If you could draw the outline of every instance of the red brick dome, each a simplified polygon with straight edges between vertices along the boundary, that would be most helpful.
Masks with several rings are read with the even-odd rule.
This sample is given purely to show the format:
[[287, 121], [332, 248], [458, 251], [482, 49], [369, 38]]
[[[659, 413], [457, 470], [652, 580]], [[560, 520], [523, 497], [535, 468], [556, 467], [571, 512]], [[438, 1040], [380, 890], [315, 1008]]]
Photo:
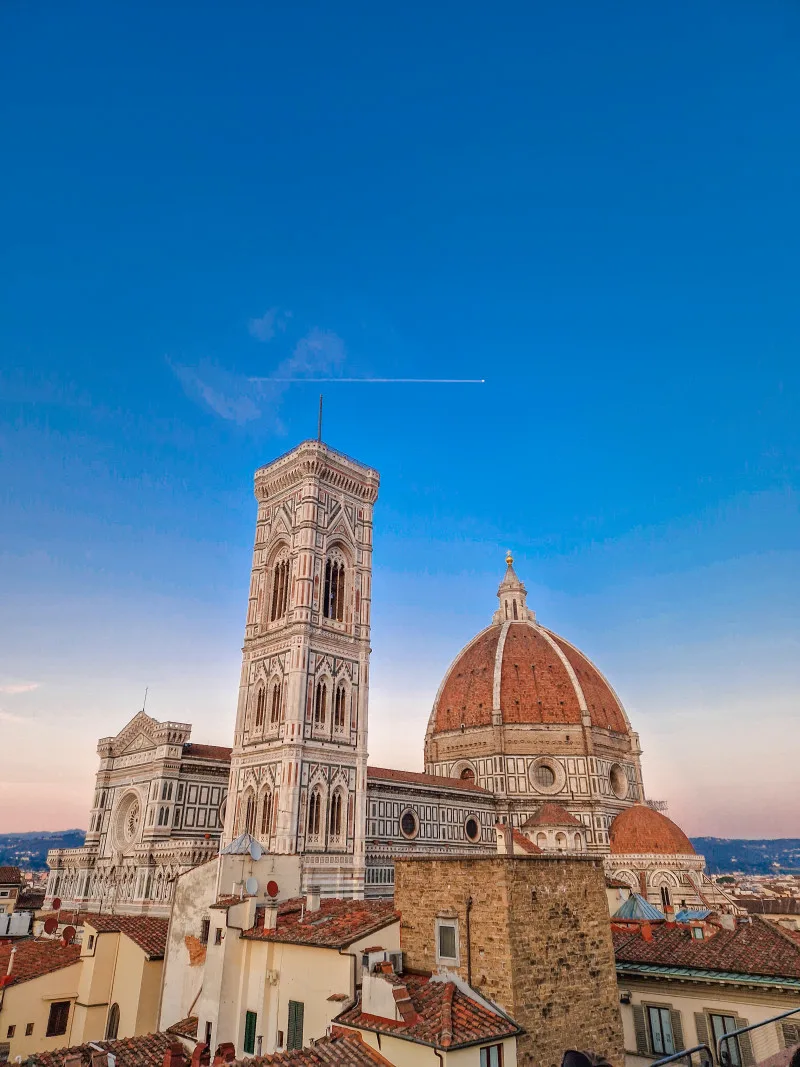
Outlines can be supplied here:
[[623, 707], [610, 685], [590, 660], [564, 639], [537, 624], [533, 617], [516, 621], [497, 620], [465, 647], [450, 667], [434, 703], [431, 725], [433, 734], [493, 724], [493, 711], [499, 711], [500, 722], [507, 724], [581, 725], [587, 714], [592, 726], [620, 734], [628, 734], [630, 729]]
[[614, 818], [610, 828], [610, 850], [612, 854], [629, 855], [657, 854], [662, 855], [694, 855], [695, 850], [685, 833], [669, 818], [646, 805], [637, 803], [623, 811]]

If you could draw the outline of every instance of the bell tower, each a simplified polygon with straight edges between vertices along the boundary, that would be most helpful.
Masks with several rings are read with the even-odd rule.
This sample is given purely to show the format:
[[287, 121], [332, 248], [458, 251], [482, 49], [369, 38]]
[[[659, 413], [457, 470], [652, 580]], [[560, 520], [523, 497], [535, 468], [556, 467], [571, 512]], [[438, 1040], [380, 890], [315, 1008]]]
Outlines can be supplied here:
[[304, 886], [315, 885], [325, 894], [363, 895], [366, 804], [367, 729], [370, 639], [372, 513], [379, 486], [379, 473], [316, 441], [305, 441], [254, 474], [258, 512], [232, 761], [223, 844], [247, 830], [270, 852], [301, 856]]

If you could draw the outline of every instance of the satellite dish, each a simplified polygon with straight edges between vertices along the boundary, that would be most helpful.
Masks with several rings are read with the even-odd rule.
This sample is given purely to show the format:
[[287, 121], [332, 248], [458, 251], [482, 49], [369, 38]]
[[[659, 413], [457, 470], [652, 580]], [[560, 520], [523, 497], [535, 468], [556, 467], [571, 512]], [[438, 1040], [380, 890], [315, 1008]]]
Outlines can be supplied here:
[[251, 876], [245, 882], [245, 887], [246, 893], [250, 896], [254, 896], [258, 890], [258, 882], [256, 878]]
[[44, 923], [44, 930], [46, 934], [51, 935], [55, 932], [58, 926], [58, 919], [54, 916], [49, 916]]
[[279, 890], [278, 884], [274, 880], [270, 880], [267, 884], [266, 889], [268, 895], [272, 898], [277, 897]]
[[260, 843], [256, 840], [251, 840], [249, 849], [251, 857], [254, 861], [258, 861], [262, 857], [263, 849]]
[[76, 934], [75, 926], [66, 926], [63, 932], [62, 939], [65, 946], [71, 944]]
[[54, 897], [52, 904], [53, 910], [57, 911], [60, 910], [62, 903], [61, 899], [58, 897]]

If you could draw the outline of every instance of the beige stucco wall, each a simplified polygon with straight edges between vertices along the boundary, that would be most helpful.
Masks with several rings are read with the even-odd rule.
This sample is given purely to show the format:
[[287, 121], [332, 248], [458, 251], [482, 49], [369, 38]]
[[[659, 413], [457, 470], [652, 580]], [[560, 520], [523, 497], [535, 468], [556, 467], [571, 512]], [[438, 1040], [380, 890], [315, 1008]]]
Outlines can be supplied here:
[[[631, 1004], [621, 1004], [626, 1054], [626, 1067], [639, 1067], [651, 1061], [638, 1054], [634, 1026], [633, 1005], [662, 1006], [680, 1012], [685, 1047], [691, 1047], [699, 1043], [695, 1021], [695, 1013], [707, 1011], [741, 1017], [752, 1025], [793, 1008], [800, 1008], [800, 993], [796, 994], [732, 986], [708, 985], [702, 983], [658, 981], [653, 983], [619, 975], [619, 989], [631, 993]], [[750, 1034], [755, 1061], [759, 1062], [781, 1049], [783, 1045], [776, 1023]]]
[[[49, 1038], [45, 1037], [51, 1002], [76, 999], [80, 977], [81, 963], [77, 962], [69, 966], [34, 979], [10, 986], [0, 993], [0, 1041], [10, 1043], [9, 1061], [13, 1061], [19, 1055], [24, 1060], [30, 1053], [61, 1048], [70, 1045], [75, 1008], [71, 1007], [66, 1034]], [[25, 1037], [25, 1026], [33, 1022], [33, 1034]], [[7, 1039], [8, 1026], [16, 1027], [14, 1037]]]
[[[439, 1054], [431, 1047], [385, 1034], [378, 1034], [364, 1030], [358, 1030], [364, 1041], [396, 1067], [480, 1067], [480, 1048], [499, 1042], [486, 1042], [484, 1046], [475, 1045], [467, 1048]], [[516, 1038], [511, 1038], [500, 1042], [503, 1047], [502, 1067], [516, 1067]]]

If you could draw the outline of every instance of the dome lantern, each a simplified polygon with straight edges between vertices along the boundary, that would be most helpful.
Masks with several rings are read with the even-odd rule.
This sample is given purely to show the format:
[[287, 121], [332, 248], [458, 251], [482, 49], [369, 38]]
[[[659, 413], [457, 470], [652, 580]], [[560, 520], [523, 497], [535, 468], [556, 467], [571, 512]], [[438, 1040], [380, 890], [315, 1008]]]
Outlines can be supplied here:
[[513, 558], [509, 549], [505, 560], [507, 567], [506, 572], [498, 588], [497, 594], [500, 604], [492, 619], [493, 624], [501, 624], [508, 621], [520, 621], [529, 620], [535, 622], [535, 613], [527, 607], [526, 601], [527, 593], [525, 586], [515, 573], [513, 566]]

